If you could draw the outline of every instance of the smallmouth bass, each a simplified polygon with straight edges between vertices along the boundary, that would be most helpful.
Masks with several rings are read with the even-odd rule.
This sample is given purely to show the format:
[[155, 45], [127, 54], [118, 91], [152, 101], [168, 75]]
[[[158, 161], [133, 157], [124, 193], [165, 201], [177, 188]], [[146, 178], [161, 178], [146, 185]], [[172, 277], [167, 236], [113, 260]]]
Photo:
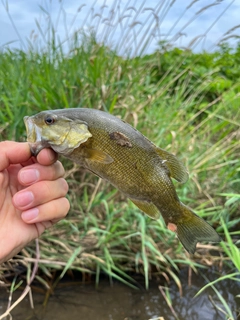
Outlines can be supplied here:
[[188, 172], [181, 162], [172, 154], [156, 146], [138, 131], [131, 126], [115, 116], [99, 110], [84, 108], [75, 108], [71, 109], [64, 109], [44, 111], [29, 117], [24, 117], [27, 133], [27, 139], [34, 157], [44, 148], [50, 147], [56, 152], [68, 158], [109, 182], [127, 196], [136, 206], [153, 219], [158, 219], [161, 213], [168, 228], [176, 233], [180, 241], [186, 250], [191, 253], [195, 252], [197, 243], [202, 241], [217, 242], [221, 241], [220, 237], [212, 227], [179, 200], [171, 177], [182, 183], [186, 182], [188, 178]]

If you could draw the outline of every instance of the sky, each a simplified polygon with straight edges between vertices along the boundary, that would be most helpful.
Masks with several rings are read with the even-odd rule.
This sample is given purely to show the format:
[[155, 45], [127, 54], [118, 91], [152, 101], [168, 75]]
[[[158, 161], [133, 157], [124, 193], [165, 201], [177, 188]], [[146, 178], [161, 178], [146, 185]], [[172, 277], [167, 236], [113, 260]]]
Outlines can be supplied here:
[[[232, 34], [240, 36], [240, 0], [195, 0], [191, 1], [185, 0], [101, 0], [90, 1], [62, 0], [0, 0], [0, 49], [8, 47], [27, 50], [30, 43], [34, 47], [44, 47], [50, 38], [50, 24], [54, 29], [57, 40], [63, 42], [66, 50], [70, 44], [69, 40], [74, 32], [79, 35], [81, 30], [88, 32], [92, 29], [96, 31], [98, 41], [117, 49], [120, 54], [130, 53], [136, 55], [142, 52], [150, 53], [157, 49], [159, 41], [167, 41], [180, 47], [189, 47], [195, 51], [207, 50], [213, 51], [221, 38], [227, 37]], [[226, 33], [232, 28], [238, 26], [232, 33]], [[230, 38], [232, 44], [236, 43], [236, 38]]]

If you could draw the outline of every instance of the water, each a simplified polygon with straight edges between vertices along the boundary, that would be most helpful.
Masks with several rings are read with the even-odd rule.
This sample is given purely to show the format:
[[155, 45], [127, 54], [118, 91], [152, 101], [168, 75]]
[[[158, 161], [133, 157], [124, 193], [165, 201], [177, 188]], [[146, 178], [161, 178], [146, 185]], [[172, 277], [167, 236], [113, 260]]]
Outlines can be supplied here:
[[[114, 282], [111, 287], [107, 279], [102, 279], [97, 290], [93, 282], [85, 285], [77, 281], [71, 282], [63, 282], [55, 289], [54, 294], [49, 298], [46, 308], [43, 307], [44, 295], [33, 291], [34, 311], [30, 307], [28, 296], [13, 310], [11, 314], [14, 320], [64, 320], [68, 319], [75, 320], [139, 320], [158, 319], [162, 316], [164, 320], [176, 320], [161, 293], [157, 281], [151, 281], [149, 290], [142, 289], [136, 290], [132, 289], [118, 282]], [[223, 312], [217, 309], [225, 310], [214, 292], [211, 288], [205, 291], [199, 297], [193, 298], [197, 291], [206, 283], [202, 276], [193, 274], [191, 288], [187, 283], [188, 275], [187, 270], [182, 270], [180, 276], [183, 288], [183, 294], [181, 298], [177, 286], [173, 283], [170, 284], [170, 290], [173, 308], [179, 320], [223, 320], [227, 319]], [[227, 280], [216, 284], [216, 287], [226, 300], [234, 316], [234, 320], [240, 319], [240, 299], [235, 296], [240, 293], [240, 287], [239, 283]], [[1, 288], [0, 293], [0, 314], [6, 309], [8, 294], [5, 289]], [[211, 272], [203, 272], [211, 280], [217, 279], [215, 275]], [[14, 301], [21, 292], [13, 294]]]

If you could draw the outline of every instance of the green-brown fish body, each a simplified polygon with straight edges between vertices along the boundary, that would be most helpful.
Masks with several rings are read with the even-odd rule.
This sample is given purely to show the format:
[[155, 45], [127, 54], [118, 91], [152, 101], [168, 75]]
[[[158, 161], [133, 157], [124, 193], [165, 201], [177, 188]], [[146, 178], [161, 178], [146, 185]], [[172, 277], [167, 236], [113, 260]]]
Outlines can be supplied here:
[[24, 118], [27, 129], [28, 137], [32, 151], [35, 155], [43, 148], [50, 147], [57, 152], [86, 168], [97, 175], [107, 180], [127, 196], [143, 211], [152, 218], [157, 219], [161, 213], [169, 229], [175, 231], [183, 245], [189, 253], [194, 253], [198, 241], [220, 242], [220, 238], [213, 228], [206, 222], [195, 214], [187, 207], [181, 203], [176, 193], [171, 177], [181, 182], [185, 182], [188, 178], [188, 174], [185, 168], [175, 156], [157, 147], [133, 127], [114, 116], [98, 110], [83, 108], [75, 109], [64, 109], [44, 111], [34, 116]]

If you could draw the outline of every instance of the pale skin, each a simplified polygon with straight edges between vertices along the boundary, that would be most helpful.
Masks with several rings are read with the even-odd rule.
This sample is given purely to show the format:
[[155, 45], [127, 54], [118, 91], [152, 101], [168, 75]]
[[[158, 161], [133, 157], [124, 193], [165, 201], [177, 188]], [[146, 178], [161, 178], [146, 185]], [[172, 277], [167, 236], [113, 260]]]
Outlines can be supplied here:
[[38, 237], [48, 228], [66, 216], [69, 210], [70, 206], [68, 201], [65, 197], [68, 191], [68, 185], [64, 178], [64, 169], [61, 163], [57, 159], [56, 153], [49, 149], [43, 149], [36, 158], [32, 157], [28, 143], [21, 143], [10, 141], [0, 142], [0, 263], [6, 261], [15, 255], [32, 240]]

